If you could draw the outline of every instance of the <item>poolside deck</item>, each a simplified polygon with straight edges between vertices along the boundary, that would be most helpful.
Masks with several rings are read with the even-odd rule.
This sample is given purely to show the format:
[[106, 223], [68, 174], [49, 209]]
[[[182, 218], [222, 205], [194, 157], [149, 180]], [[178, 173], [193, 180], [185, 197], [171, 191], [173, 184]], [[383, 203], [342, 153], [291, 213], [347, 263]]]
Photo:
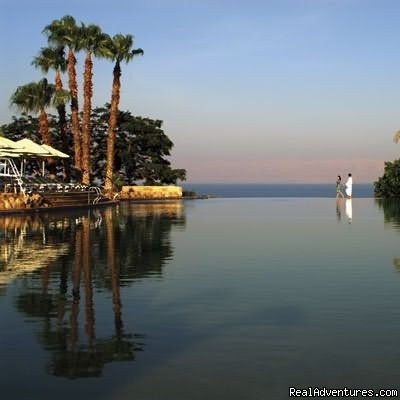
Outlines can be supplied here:
[[30, 213], [64, 209], [81, 208], [92, 208], [116, 204], [116, 201], [104, 198], [98, 198], [98, 193], [91, 191], [80, 191], [78, 192], [51, 192], [39, 193], [41, 200], [40, 204], [27, 206], [25, 205], [18, 207], [4, 208], [0, 207], [0, 215], [5, 214], [13, 214]]

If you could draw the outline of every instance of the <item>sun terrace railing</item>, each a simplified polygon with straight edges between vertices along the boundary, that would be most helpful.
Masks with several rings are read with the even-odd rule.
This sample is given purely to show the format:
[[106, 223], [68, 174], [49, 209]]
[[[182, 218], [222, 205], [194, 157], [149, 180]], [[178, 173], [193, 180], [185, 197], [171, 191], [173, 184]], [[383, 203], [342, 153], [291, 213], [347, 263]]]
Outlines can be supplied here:
[[[5, 158], [3, 159], [0, 158], [0, 179], [1, 189], [5, 192], [20, 192], [24, 194], [24, 196], [34, 193], [44, 194], [49, 193], [87, 193], [88, 197], [87, 203], [96, 204], [104, 197], [99, 187], [84, 185], [80, 183], [72, 183], [58, 182], [42, 176], [22, 176], [20, 172], [12, 159]], [[95, 198], [92, 200], [91, 192], [95, 194]]]
[[15, 191], [19, 191], [26, 195], [27, 193], [25, 185], [21, 175], [13, 160], [10, 158], [0, 158], [0, 176], [4, 185], [4, 191], [6, 192], [12, 187]]

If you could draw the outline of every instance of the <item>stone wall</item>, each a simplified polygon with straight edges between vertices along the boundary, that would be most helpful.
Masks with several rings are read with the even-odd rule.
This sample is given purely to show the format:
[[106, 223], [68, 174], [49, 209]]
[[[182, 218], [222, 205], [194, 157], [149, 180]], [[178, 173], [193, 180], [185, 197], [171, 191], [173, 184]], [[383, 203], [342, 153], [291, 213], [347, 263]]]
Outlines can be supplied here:
[[182, 198], [182, 187], [176, 186], [123, 186], [119, 198], [122, 199], [135, 199], [139, 200], [142, 199], [178, 199]]

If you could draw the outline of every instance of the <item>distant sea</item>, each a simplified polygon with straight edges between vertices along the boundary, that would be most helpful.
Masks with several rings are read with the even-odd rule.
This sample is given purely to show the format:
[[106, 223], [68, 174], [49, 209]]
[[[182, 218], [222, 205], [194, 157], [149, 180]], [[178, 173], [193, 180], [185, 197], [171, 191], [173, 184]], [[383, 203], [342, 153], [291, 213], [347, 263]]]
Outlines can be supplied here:
[[[336, 196], [335, 182], [331, 184], [235, 184], [213, 183], [184, 183], [182, 188], [186, 191], [193, 191], [200, 195], [212, 195], [225, 198], [241, 198], [258, 197], [305, 198], [309, 197], [318, 198], [330, 198]], [[374, 197], [373, 188], [373, 184], [363, 184], [353, 184], [353, 197], [358, 198], [369, 198]]]

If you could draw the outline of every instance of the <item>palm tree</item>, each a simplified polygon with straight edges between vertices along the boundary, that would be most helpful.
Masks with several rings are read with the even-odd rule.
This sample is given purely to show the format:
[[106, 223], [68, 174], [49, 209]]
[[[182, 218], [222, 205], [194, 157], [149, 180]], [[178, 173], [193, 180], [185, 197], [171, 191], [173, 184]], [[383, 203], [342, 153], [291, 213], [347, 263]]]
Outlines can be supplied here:
[[64, 46], [68, 47], [67, 67], [68, 75], [68, 83], [71, 100], [71, 112], [72, 128], [74, 147], [74, 165], [77, 170], [81, 170], [81, 136], [79, 120], [78, 91], [76, 77], [76, 64], [75, 51], [79, 51], [79, 36], [80, 30], [76, 24], [75, 19], [71, 16], [67, 15], [58, 20], [55, 20], [44, 28], [43, 32], [48, 38], [49, 43], [59, 46]]
[[121, 73], [121, 67], [120, 65], [122, 61], [129, 62], [137, 55], [143, 55], [143, 49], [132, 49], [133, 43], [133, 39], [132, 35], [127, 35], [117, 34], [113, 36], [110, 49], [111, 51], [111, 58], [115, 63], [113, 71], [113, 78], [110, 111], [108, 131], [107, 142], [107, 149], [105, 185], [104, 186], [106, 191], [110, 193], [113, 191], [114, 156], [114, 151], [117, 125], [118, 109], [120, 97], [120, 91], [121, 85], [120, 81]]
[[29, 113], [34, 112], [39, 113], [39, 131], [41, 135], [42, 143], [50, 145], [51, 141], [48, 121], [46, 111], [44, 110], [52, 105], [57, 106], [59, 105], [67, 99], [69, 95], [66, 91], [62, 90], [56, 94], [54, 85], [48, 83], [47, 79], [44, 78], [38, 82], [32, 82], [23, 86], [19, 86], [11, 97], [10, 103], [22, 111]]
[[84, 100], [82, 126], [82, 162], [81, 166], [82, 170], [82, 182], [86, 185], [90, 185], [90, 143], [91, 129], [90, 125], [91, 109], [91, 102], [93, 94], [92, 71], [93, 66], [92, 55], [99, 58], [108, 56], [110, 58], [110, 37], [106, 34], [102, 32], [100, 27], [92, 24], [87, 26], [82, 23], [79, 29], [79, 48], [86, 51], [84, 70], [84, 81], [83, 85], [84, 95]]
[[[54, 86], [55, 84], [55, 92], [60, 94], [63, 90], [63, 86], [61, 77], [61, 73], [66, 72], [67, 64], [63, 45], [55, 48], [51, 47], [46, 47], [42, 48], [37, 56], [32, 60], [32, 65], [41, 70], [46, 75], [50, 69], [55, 70]], [[66, 116], [65, 103], [62, 103], [57, 106], [57, 110], [59, 117], [59, 127], [61, 140], [63, 144], [63, 151], [67, 152], [69, 148], [69, 140], [66, 129]]]

